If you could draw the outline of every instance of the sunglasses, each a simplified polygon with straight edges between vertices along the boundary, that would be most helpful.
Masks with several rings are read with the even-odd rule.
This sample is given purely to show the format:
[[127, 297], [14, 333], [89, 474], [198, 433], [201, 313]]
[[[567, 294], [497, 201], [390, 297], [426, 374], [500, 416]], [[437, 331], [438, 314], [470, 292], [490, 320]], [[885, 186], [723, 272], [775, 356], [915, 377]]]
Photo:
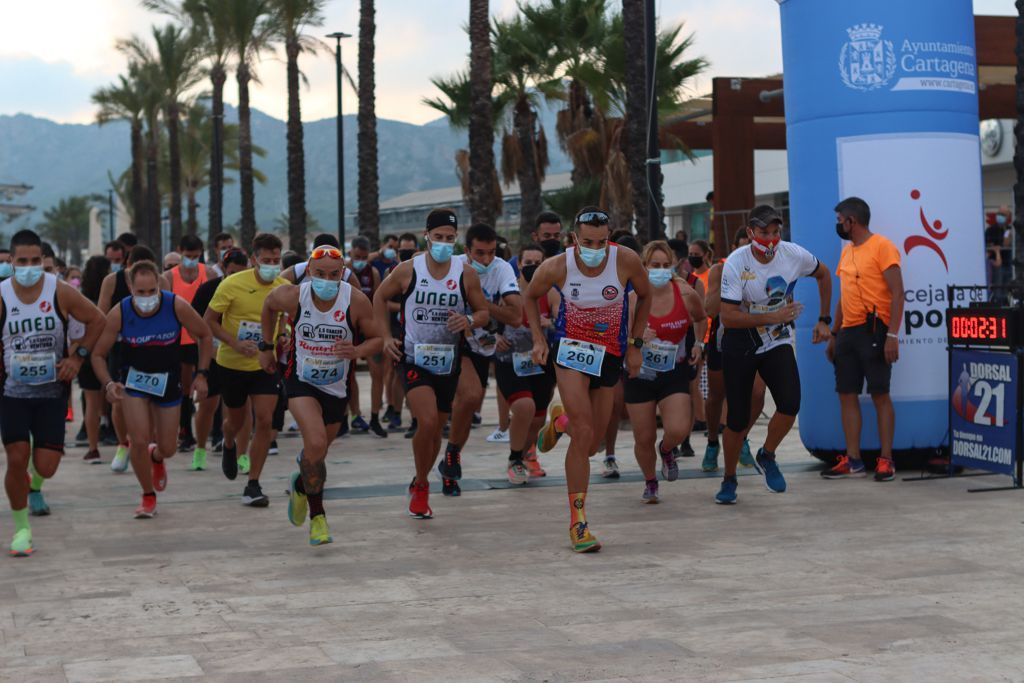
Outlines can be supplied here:
[[341, 259], [342, 257], [341, 251], [337, 248], [330, 246], [321, 246], [313, 250], [310, 257], [310, 260], [317, 260], [323, 258], [328, 258]]
[[597, 211], [599, 212], [588, 212], [577, 215], [576, 224], [588, 224], [598, 226], [608, 225], [609, 221], [609, 216], [604, 212]]

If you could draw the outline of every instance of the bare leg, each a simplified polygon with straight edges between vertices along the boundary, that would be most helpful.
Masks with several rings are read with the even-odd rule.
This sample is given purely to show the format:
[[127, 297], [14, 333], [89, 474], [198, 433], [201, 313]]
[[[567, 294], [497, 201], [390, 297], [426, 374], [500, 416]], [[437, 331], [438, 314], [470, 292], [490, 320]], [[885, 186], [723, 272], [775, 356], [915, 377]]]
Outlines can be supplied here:
[[[624, 383], [621, 379], [612, 389], [612, 405], [607, 426], [602, 436], [605, 444], [605, 452], [608, 457], [614, 457], [620, 421], [624, 413]], [[592, 453], [597, 453], [598, 444]], [[595, 424], [602, 424], [598, 422]]]
[[511, 451], [523, 452], [529, 447], [529, 433], [531, 424], [534, 420], [535, 404], [532, 397], [523, 397], [516, 400], [510, 407], [511, 417], [507, 428], [509, 432], [509, 445]]
[[892, 451], [892, 446], [894, 437], [895, 419], [894, 407], [889, 393], [872, 395], [872, 399], [875, 406], [878, 419], [878, 427], [881, 449], [880, 457], [891, 460], [893, 456]]
[[198, 405], [195, 420], [195, 429], [196, 447], [202, 449], [206, 448], [220, 396], [214, 396], [214, 397], [205, 399]]
[[497, 392], [497, 402], [499, 423], [498, 428], [501, 431], [508, 432], [510, 429], [510, 407], [505, 396], [499, 389]]
[[98, 450], [100, 425], [100, 420], [103, 404], [103, 397], [100, 391], [89, 390], [83, 392], [85, 396], [85, 424], [88, 442], [88, 446], [90, 450]]
[[656, 479], [656, 438], [657, 432], [656, 409], [654, 400], [643, 403], [631, 403], [626, 405], [634, 436], [634, 454], [643, 475], [646, 480]]
[[129, 396], [119, 402], [128, 428], [128, 437], [130, 441], [130, 448], [129, 452], [132, 468], [141, 487], [143, 493], [154, 493], [149, 445], [153, 429], [153, 424], [151, 418], [150, 403], [148, 399]]
[[463, 356], [461, 371], [451, 417], [451, 426], [448, 440], [449, 444], [461, 450], [468, 439], [471, 428], [472, 414], [480, 408], [484, 394], [484, 390], [471, 360]]
[[272, 434], [272, 425], [274, 409], [278, 399], [278, 395], [254, 395], [250, 399], [253, 405], [254, 430], [249, 452], [251, 463], [249, 481], [258, 481], [266, 460]]
[[845, 437], [846, 453], [852, 460], [861, 460], [860, 440], [862, 425], [862, 417], [857, 394], [839, 394], [842, 425]]
[[428, 476], [433, 467], [440, 449], [442, 428], [448, 414], [438, 412], [436, 395], [430, 386], [418, 386], [405, 394], [414, 418], [417, 420], [418, 428], [412, 440], [417, 484], [428, 484]]

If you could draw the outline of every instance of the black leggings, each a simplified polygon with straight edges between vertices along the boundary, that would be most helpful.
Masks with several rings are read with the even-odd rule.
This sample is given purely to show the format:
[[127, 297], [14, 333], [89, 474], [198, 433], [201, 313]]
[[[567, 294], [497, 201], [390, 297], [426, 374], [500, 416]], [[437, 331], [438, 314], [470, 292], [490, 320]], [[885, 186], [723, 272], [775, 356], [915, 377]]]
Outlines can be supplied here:
[[793, 348], [790, 344], [784, 344], [761, 354], [723, 352], [723, 375], [728, 411], [727, 427], [735, 432], [743, 432], [749, 425], [753, 387], [756, 375], [761, 375], [776, 405], [777, 413], [794, 416], [799, 412], [801, 398], [800, 381]]

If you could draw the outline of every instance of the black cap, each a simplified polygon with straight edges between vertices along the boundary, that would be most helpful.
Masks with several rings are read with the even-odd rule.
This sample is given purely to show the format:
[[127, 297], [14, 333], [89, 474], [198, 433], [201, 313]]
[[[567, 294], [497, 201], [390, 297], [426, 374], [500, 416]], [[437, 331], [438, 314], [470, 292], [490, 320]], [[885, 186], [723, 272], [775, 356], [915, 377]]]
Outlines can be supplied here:
[[775, 208], [769, 205], [758, 205], [750, 211], [748, 219], [748, 225], [755, 227], [766, 227], [774, 223], [782, 225], [784, 221]]
[[456, 213], [450, 209], [434, 209], [428, 214], [426, 222], [426, 228], [428, 231], [438, 227], [451, 226], [457, 229], [458, 226]]

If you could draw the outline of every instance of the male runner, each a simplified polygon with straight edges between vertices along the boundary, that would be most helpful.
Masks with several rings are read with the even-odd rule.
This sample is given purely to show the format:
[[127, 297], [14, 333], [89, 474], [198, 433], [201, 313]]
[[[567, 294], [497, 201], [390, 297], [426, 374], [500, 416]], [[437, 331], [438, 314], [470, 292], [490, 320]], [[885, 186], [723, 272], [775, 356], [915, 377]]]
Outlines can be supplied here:
[[[171, 292], [158, 290], [159, 272], [151, 261], [139, 261], [128, 269], [128, 279], [133, 295], [123, 300], [107, 315], [105, 328], [92, 353], [93, 368], [110, 401], [121, 404], [129, 434], [132, 466], [142, 490], [141, 504], [135, 511], [135, 518], [152, 518], [156, 513], [156, 492], [165, 490], [167, 483], [165, 460], [175, 455], [182, 395], [180, 342], [186, 330], [197, 345], [197, 374], [194, 384], [198, 399], [202, 401], [207, 393], [206, 378], [212, 353], [210, 329], [188, 302]], [[122, 346], [116, 379], [112, 379], [106, 361], [107, 353], [119, 338]], [[155, 444], [148, 444], [155, 433]]]
[[[13, 556], [27, 556], [33, 552], [32, 535], [28, 520], [29, 469], [31, 461], [36, 478], [47, 479], [55, 474], [64, 451], [65, 420], [70, 382], [77, 374], [102, 330], [104, 320], [99, 310], [74, 288], [43, 272], [42, 242], [35, 232], [23, 229], [13, 235], [10, 246], [14, 272], [12, 277], [0, 282], [0, 344], [2, 351], [0, 402], [0, 436], [6, 452], [8, 467], [5, 476], [5, 486], [16, 530], [9, 550]], [[67, 322], [70, 315], [85, 326], [85, 333], [74, 356], [67, 355]]]
[[800, 404], [800, 380], [794, 352], [794, 326], [803, 306], [793, 301], [793, 290], [800, 277], [814, 277], [817, 281], [820, 303], [820, 316], [812, 334], [812, 343], [826, 342], [830, 337], [831, 276], [827, 267], [805, 249], [791, 242], [781, 241], [782, 218], [770, 205], [760, 205], [751, 210], [746, 227], [751, 244], [731, 253], [721, 271], [720, 320], [725, 329], [722, 338], [722, 365], [728, 412], [727, 427], [724, 433], [725, 475], [715, 502], [733, 505], [737, 499], [736, 469], [744, 433], [749, 425], [751, 400], [756, 375], [760, 374], [772, 395], [777, 409], [769, 422], [766, 440], [755, 456], [756, 465], [770, 491], [780, 493], [786, 491], [786, 482], [775, 460], [775, 451], [794, 423]]
[[[555, 355], [556, 379], [560, 395], [567, 400], [564, 409], [569, 427], [570, 441], [565, 464], [571, 516], [569, 534], [575, 552], [598, 551], [601, 545], [589, 530], [585, 515], [585, 500], [589, 482], [590, 456], [597, 451], [603, 430], [611, 416], [613, 398], [612, 389], [621, 378], [624, 355], [629, 378], [637, 376], [642, 363], [641, 350], [651, 304], [651, 289], [646, 270], [636, 252], [609, 243], [608, 214], [596, 207], [585, 207], [575, 217], [574, 245], [563, 254], [547, 259], [536, 271], [526, 296], [526, 310], [533, 338], [533, 361], [543, 367], [549, 356], [548, 342], [541, 324], [538, 301], [554, 288], [560, 297], [555, 325], [557, 342], [549, 351]], [[632, 327], [627, 337], [628, 295], [630, 289], [636, 293], [636, 306]], [[566, 430], [566, 419], [553, 420], [555, 429]]]
[[[355, 372], [350, 373], [350, 385], [349, 408], [353, 416], [351, 427], [354, 432], [361, 433], [372, 431], [376, 436], [387, 438], [387, 431], [382, 428], [379, 421], [379, 414], [383, 400], [383, 388], [384, 364], [382, 355], [367, 361], [371, 377], [371, 420], [369, 424], [362, 417], [359, 399], [358, 385]], [[349, 264], [363, 294], [372, 301], [373, 295], [381, 281], [381, 274], [370, 262], [370, 243], [367, 237], [360, 235], [352, 239]]]
[[[457, 217], [452, 209], [435, 209], [428, 214], [426, 224], [427, 251], [399, 265], [378, 288], [373, 301], [375, 319], [386, 321], [389, 301], [399, 295], [402, 299], [400, 317], [403, 335], [396, 339], [389, 329], [384, 331], [383, 348], [403, 377], [407, 400], [418, 425], [413, 440], [416, 474], [410, 486], [409, 515], [421, 519], [431, 519], [428, 477], [440, 450], [443, 427], [450, 413], [458, 382], [457, 373], [460, 368], [460, 347], [465, 334], [488, 324], [489, 314], [477, 272], [466, 263], [452, 258], [457, 232]], [[466, 315], [467, 304], [473, 313]]]
[[[467, 254], [454, 258], [470, 266], [478, 275], [485, 299], [490, 320], [487, 326], [477, 328], [466, 341], [468, 346], [461, 358], [461, 371], [451, 419], [451, 426], [445, 454], [438, 467], [442, 480], [444, 495], [457, 496], [461, 493], [458, 481], [461, 477], [461, 451], [470, 433], [473, 412], [480, 410], [488, 380], [490, 365], [495, 353], [498, 324], [514, 325], [522, 322], [522, 300], [516, 275], [507, 261], [496, 255], [497, 234], [491, 226], [477, 223], [468, 229], [465, 238]], [[516, 484], [526, 483], [528, 476], [523, 459], [525, 443], [513, 444], [509, 460], [509, 480]]]
[[[387, 367], [389, 404], [385, 416], [389, 432], [402, 431], [401, 421], [405, 395], [403, 380], [392, 363], [386, 362]], [[411, 260], [419, 250], [418, 238], [412, 233], [407, 232], [400, 235], [398, 241], [398, 257], [399, 263]], [[401, 337], [401, 326], [399, 320], [401, 305], [400, 295], [389, 301], [388, 306], [390, 327], [393, 336]], [[416, 427], [415, 419], [413, 419], [408, 430], [405, 434], [405, 438], [412, 438], [415, 433]], [[386, 274], [390, 274], [399, 264], [395, 264]]]
[[251, 461], [247, 484], [242, 496], [242, 503], [254, 507], [267, 507], [269, 500], [260, 487], [259, 478], [265, 463], [271, 439], [273, 415], [280, 389], [278, 376], [263, 371], [258, 356], [259, 351], [275, 348], [275, 339], [263, 339], [260, 321], [265, 300], [274, 288], [290, 283], [280, 277], [282, 242], [277, 236], [267, 233], [259, 233], [252, 240], [252, 268], [226, 278], [221, 282], [204, 316], [215, 337], [221, 341], [217, 356], [223, 404], [227, 410], [228, 418], [225, 422], [222, 469], [228, 480], [234, 480], [238, 473], [236, 436], [245, 419], [246, 401], [251, 401], [255, 424], [250, 453]]
[[0, 282], [12, 276], [14, 272], [10, 250], [6, 248], [0, 248]]
[[[203, 242], [197, 235], [187, 234], [182, 236], [178, 246], [182, 262], [165, 274], [170, 281], [172, 293], [191, 305], [198, 289], [209, 277], [207, 266], [200, 262], [203, 252]], [[186, 452], [196, 446], [192, 428], [193, 403], [191, 396], [192, 377], [198, 361], [198, 346], [186, 327], [182, 332], [180, 345], [181, 353], [181, 392], [182, 396], [180, 422], [179, 451]]]
[[116, 273], [123, 269], [127, 254], [125, 245], [121, 242], [117, 241], [111, 241], [106, 244], [104, 250], [104, 255], [111, 264], [111, 271]]
[[220, 264], [222, 263], [227, 252], [234, 247], [234, 238], [230, 233], [222, 232], [214, 236], [212, 245], [208, 245], [211, 247], [213, 265], [210, 266], [209, 270], [213, 271], [213, 274], [218, 277], [222, 277], [226, 274], [220, 268]]
[[[286, 285], [275, 290], [265, 300], [261, 321], [264, 338], [272, 337], [275, 325], [282, 313], [295, 321], [293, 339], [284, 375], [289, 409], [298, 424], [304, 442], [299, 458], [300, 471], [292, 474], [288, 510], [289, 518], [294, 526], [302, 526], [308, 509], [310, 524], [309, 542], [313, 546], [332, 542], [323, 507], [323, 488], [326, 476], [325, 456], [345, 416], [347, 377], [352, 360], [379, 353], [382, 343], [377, 323], [373, 318], [371, 304], [362, 292], [343, 282], [344, 262], [341, 251], [331, 245], [313, 249], [307, 270], [309, 275], [301, 285]], [[260, 362], [267, 373], [277, 372], [277, 359], [273, 351], [261, 351]], [[362, 342], [355, 344], [357, 333]]]

